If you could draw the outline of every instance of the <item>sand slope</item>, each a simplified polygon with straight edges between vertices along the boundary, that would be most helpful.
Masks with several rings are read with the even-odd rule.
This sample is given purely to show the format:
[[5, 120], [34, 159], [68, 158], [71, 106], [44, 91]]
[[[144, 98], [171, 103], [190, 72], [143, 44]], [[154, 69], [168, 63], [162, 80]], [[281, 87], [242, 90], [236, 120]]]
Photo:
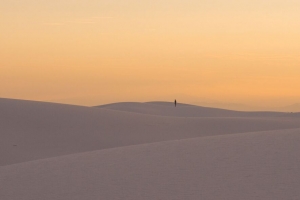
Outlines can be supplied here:
[[24, 163], [8, 166], [0, 167], [0, 200], [30, 200], [35, 199], [54, 200], [80, 200], [109, 199], [148, 200], [152, 199], [175, 200], [189, 199], [194, 200], [214, 200], [218, 199], [243, 200], [263, 199], [268, 200], [293, 200], [300, 199], [300, 159], [299, 155], [300, 149], [300, 129], [295, 130], [273, 131], [261, 133], [250, 133], [198, 138], [125, 147], [98, 151]]
[[285, 118], [281, 117], [275, 118], [199, 118], [168, 117], [148, 115], [95, 108], [27, 101], [4, 99], [0, 99], [0, 138], [0, 165], [5, 165], [40, 159], [89, 151], [147, 143], [206, 136], [272, 130], [296, 128], [300, 127], [299, 119], [295, 118]]
[[96, 199], [123, 200], [148, 200], [152, 199], [173, 200], [214, 200], [218, 199], [239, 200], [263, 199], [268, 200], [300, 200], [300, 144], [300, 122], [299, 113], [293, 113], [239, 112], [184, 105], [174, 108], [171, 103], [155, 102], [142, 104], [132, 103], [122, 103], [101, 107], [87, 107], [7, 99], [0, 99], [0, 200], [30, 200], [34, 199], [53, 200], [92, 200]]

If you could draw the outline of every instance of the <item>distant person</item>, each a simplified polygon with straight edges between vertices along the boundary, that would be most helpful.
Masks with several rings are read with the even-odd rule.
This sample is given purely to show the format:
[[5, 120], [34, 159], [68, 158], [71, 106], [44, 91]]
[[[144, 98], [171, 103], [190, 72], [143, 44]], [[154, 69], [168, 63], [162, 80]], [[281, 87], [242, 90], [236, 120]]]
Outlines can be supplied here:
[[175, 108], [177, 106], [177, 102], [175, 98], [175, 102], [174, 100]]

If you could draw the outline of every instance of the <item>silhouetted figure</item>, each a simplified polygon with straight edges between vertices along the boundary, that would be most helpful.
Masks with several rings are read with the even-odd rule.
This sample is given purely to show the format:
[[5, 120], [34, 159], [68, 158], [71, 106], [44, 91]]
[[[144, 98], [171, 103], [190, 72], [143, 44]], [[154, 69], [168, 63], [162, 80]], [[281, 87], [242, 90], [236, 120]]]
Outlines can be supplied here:
[[177, 106], [177, 102], [175, 98], [175, 102], [174, 100], [175, 108]]

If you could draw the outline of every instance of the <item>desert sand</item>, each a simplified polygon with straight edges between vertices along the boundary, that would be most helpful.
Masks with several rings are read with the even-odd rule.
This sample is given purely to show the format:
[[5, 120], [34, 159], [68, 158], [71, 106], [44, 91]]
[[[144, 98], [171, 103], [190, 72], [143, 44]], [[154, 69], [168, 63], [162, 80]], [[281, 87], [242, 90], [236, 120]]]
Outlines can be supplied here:
[[118, 103], [93, 107], [89, 107], [1, 98], [0, 103], [0, 200], [29, 200], [36, 199], [81, 200], [104, 199], [115, 200], [119, 199], [138, 200], [162, 199], [167, 200], [197, 199], [212, 200], [218, 199], [239, 200], [265, 199], [270, 200], [293, 200], [300, 199], [300, 144], [300, 113], [262, 112], [241, 112], [180, 104], [175, 108], [173, 103], [162, 102], [132, 103]]

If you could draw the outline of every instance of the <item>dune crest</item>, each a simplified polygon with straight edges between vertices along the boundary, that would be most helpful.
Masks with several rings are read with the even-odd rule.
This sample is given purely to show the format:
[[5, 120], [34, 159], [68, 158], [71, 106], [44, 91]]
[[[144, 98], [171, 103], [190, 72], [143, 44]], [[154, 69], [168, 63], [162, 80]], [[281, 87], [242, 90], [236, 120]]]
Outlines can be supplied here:
[[266, 111], [256, 112], [236, 111], [216, 108], [204, 107], [186, 104], [178, 103], [176, 109], [173, 102], [148, 102], [144, 103], [130, 102], [123, 102], [121, 103], [116, 103], [98, 106], [95, 107], [101, 108], [137, 113], [143, 114], [163, 116], [184, 117], [277, 117], [288, 116], [288, 113], [280, 112], [272, 112]]

